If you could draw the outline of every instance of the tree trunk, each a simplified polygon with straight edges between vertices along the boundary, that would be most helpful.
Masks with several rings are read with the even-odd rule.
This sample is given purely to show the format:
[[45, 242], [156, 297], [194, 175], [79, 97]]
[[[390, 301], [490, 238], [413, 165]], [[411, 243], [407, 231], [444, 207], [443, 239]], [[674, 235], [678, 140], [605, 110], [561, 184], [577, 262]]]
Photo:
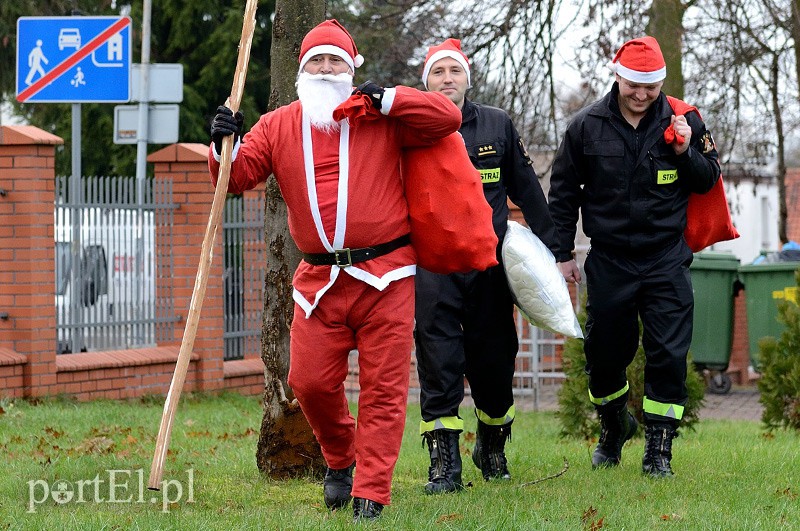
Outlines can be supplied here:
[[[267, 181], [265, 209], [265, 237], [267, 244], [267, 271], [265, 279], [262, 343], [262, 356], [265, 366], [264, 413], [256, 455], [259, 470], [270, 477], [279, 479], [321, 472], [325, 465], [318, 443], [287, 383], [289, 364], [289, 335], [294, 306], [291, 281], [301, 256], [289, 233], [287, 209], [274, 178]], [[277, 0], [271, 47], [271, 92], [268, 106], [271, 110], [296, 100], [295, 83], [298, 65], [298, 54], [303, 37], [313, 27], [325, 18], [325, 0], [298, 2], [287, 0]]]
[[667, 71], [667, 76], [662, 91], [677, 98], [684, 99], [684, 80], [682, 72], [682, 46], [684, 29], [683, 24], [683, 18], [686, 8], [682, 0], [653, 0], [649, 10], [649, 18], [646, 28], [647, 34], [653, 36], [658, 41], [665, 59]]
[[770, 72], [770, 91], [775, 121], [777, 141], [777, 174], [779, 214], [778, 225], [779, 241], [783, 244], [789, 241], [787, 234], [787, 221], [788, 213], [786, 201], [786, 175], [787, 171], [785, 159], [785, 139], [782, 115], [779, 98], [780, 52], [774, 52]]

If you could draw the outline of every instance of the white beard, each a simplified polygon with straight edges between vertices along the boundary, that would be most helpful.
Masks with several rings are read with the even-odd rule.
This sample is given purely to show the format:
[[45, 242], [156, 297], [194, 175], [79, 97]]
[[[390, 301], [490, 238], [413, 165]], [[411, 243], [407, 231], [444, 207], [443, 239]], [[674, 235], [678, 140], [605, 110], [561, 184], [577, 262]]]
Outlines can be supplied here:
[[296, 84], [298, 96], [305, 114], [309, 116], [312, 126], [325, 132], [329, 132], [333, 130], [338, 130], [339, 124], [333, 118], [332, 114], [335, 108], [347, 99], [351, 95], [353, 78], [348, 72], [336, 75], [330, 74], [312, 74], [305, 72], [300, 72]]

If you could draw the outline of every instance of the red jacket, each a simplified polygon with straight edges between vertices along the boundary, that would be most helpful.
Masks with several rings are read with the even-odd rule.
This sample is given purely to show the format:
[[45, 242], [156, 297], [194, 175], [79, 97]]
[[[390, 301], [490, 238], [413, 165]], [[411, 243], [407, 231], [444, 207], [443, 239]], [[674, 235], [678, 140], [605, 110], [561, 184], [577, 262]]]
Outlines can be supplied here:
[[[244, 137], [232, 165], [228, 192], [237, 193], [254, 187], [274, 173], [288, 209], [290, 231], [299, 249], [306, 253], [322, 253], [344, 248], [360, 248], [388, 242], [409, 232], [408, 212], [400, 171], [401, 148], [428, 145], [458, 130], [461, 124], [461, 112], [444, 94], [423, 92], [402, 86], [385, 91], [382, 113], [388, 116], [370, 121], [359, 121], [351, 127], [343, 121], [339, 131], [327, 133], [303, 125], [301, 104], [297, 101], [264, 115]], [[382, 291], [391, 281], [415, 274], [416, 260], [412, 246], [405, 246], [386, 255], [348, 267], [313, 266], [302, 260], [294, 276], [294, 299], [308, 316], [342, 270]], [[209, 165], [215, 185], [219, 169], [211, 143]], [[348, 160], [347, 168], [340, 168], [340, 160]], [[338, 145], [346, 135], [346, 145]]]

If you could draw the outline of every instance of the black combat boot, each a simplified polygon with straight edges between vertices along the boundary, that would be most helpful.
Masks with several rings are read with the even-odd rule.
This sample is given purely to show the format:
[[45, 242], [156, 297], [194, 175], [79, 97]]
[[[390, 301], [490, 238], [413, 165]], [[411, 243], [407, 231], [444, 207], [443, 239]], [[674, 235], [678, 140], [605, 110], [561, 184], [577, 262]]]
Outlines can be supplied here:
[[592, 468], [617, 466], [620, 462], [622, 448], [625, 442], [634, 436], [638, 427], [638, 423], [627, 408], [626, 401], [596, 407], [601, 421], [601, 436], [592, 456]]
[[673, 439], [679, 436], [677, 430], [674, 426], [667, 423], [658, 423], [650, 424], [648, 423], [645, 428], [645, 450], [642, 463], [642, 470], [645, 475], [656, 478], [672, 477], [674, 475], [670, 464], [672, 456], [671, 448]]
[[357, 497], [353, 499], [354, 523], [358, 523], [362, 521], [367, 521], [374, 520], [380, 517], [382, 511], [384, 506], [377, 502], [367, 499]]
[[351, 493], [353, 482], [352, 476], [355, 463], [344, 469], [335, 469], [327, 468], [323, 482], [324, 500], [326, 507], [332, 510], [347, 506], [351, 499]]
[[424, 488], [426, 494], [436, 494], [459, 491], [463, 489], [462, 478], [462, 463], [459, 448], [459, 431], [453, 431], [445, 429], [437, 429], [423, 433], [423, 445], [426, 441], [430, 454], [431, 464], [429, 468], [429, 480]]
[[505, 443], [511, 436], [511, 423], [499, 426], [488, 425], [479, 420], [475, 445], [472, 455], [472, 459], [475, 465], [480, 469], [485, 480], [498, 479], [511, 479], [504, 450]]

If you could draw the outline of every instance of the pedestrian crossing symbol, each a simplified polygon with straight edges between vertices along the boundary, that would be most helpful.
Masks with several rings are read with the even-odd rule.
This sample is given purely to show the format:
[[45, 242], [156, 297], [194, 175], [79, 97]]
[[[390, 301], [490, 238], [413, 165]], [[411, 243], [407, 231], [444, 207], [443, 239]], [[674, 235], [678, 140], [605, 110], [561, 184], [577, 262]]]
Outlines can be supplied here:
[[19, 102], [127, 102], [130, 98], [130, 81], [131, 59], [130, 33], [131, 19], [127, 17], [20, 17], [17, 22], [17, 60], [16, 95]]

